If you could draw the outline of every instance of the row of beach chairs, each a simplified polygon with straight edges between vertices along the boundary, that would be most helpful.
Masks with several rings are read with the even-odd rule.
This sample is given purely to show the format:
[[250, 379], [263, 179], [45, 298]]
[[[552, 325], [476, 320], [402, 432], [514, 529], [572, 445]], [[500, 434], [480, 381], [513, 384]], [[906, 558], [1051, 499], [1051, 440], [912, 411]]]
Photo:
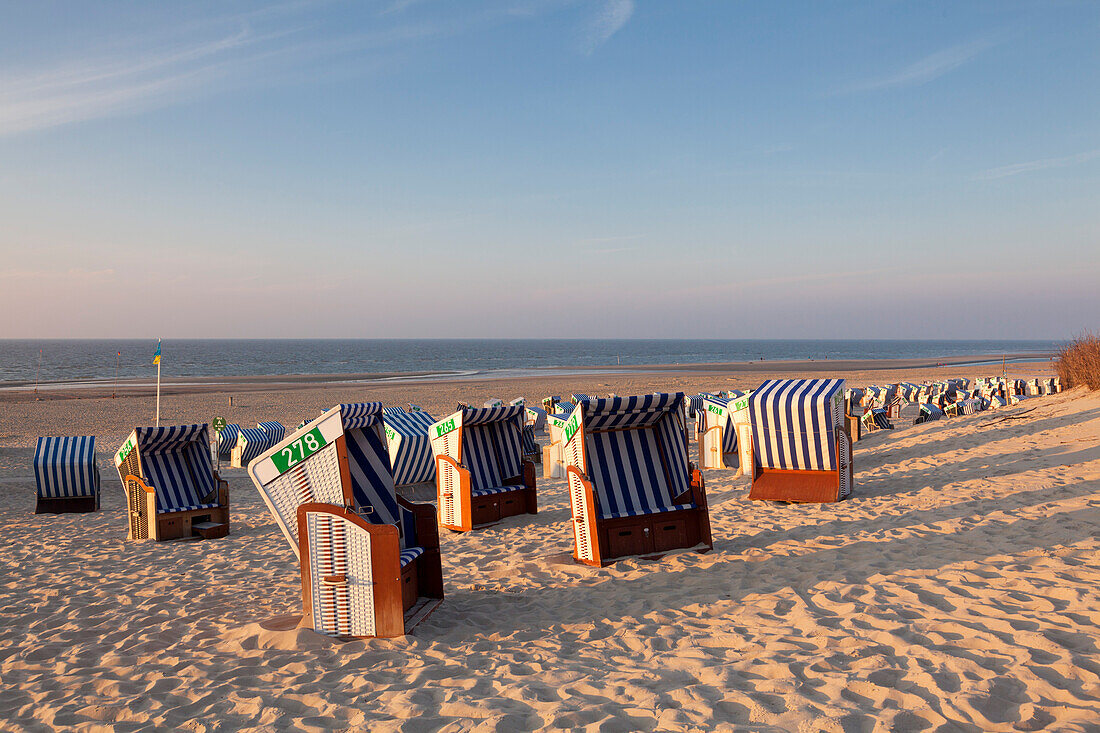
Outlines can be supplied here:
[[[753, 391], [698, 395], [659, 393], [631, 397], [572, 395], [572, 402], [550, 397], [540, 409], [518, 400], [461, 408], [437, 422], [420, 409], [400, 410], [373, 403], [337, 404], [249, 459], [248, 473], [300, 564], [304, 612], [318, 632], [340, 637], [396, 636], [404, 633], [442, 602], [443, 584], [438, 527], [465, 533], [513, 516], [538, 512], [533, 439], [536, 426], [545, 424], [551, 439], [542, 459], [567, 478], [575, 561], [599, 567], [632, 556], [650, 557], [685, 548], [704, 553], [713, 547], [703, 475], [689, 458], [688, 415], [694, 413], [699, 435], [699, 468], [736, 468], [752, 475], [750, 499], [808, 502], [835, 502], [850, 495], [853, 485], [851, 424], [844, 379], [768, 380]], [[213, 468], [207, 425], [135, 429], [114, 457], [126, 493], [131, 540], [223, 536], [229, 532], [229, 488]], [[76, 500], [97, 506], [99, 481], [92, 438], [42, 438], [34, 461], [41, 503]], [[411, 502], [397, 493], [397, 487], [429, 475], [421, 444], [418, 455], [397, 461], [392, 446], [403, 424], [416, 439], [426, 435], [437, 504]]]

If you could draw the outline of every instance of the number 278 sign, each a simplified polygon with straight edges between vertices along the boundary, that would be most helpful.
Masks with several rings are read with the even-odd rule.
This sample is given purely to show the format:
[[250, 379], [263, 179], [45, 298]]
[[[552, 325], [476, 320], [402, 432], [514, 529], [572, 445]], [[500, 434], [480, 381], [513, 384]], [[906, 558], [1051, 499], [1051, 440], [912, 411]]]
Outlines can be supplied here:
[[315, 428], [290, 443], [272, 455], [271, 459], [280, 475], [296, 465], [312, 455], [325, 446], [327, 443], [319, 428]]

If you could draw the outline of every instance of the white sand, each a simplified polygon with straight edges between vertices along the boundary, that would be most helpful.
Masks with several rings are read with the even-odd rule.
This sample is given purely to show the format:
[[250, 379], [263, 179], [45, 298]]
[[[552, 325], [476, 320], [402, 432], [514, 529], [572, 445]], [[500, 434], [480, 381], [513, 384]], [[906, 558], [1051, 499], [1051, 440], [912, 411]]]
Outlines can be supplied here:
[[266, 632], [257, 622], [301, 610], [297, 564], [244, 472], [229, 470], [233, 510], [232, 534], [226, 539], [156, 544], [126, 542], [122, 492], [103, 442], [103, 511], [87, 515], [34, 515], [30, 448], [0, 448], [0, 729], [143, 729], [153, 725], [185, 730], [288, 729], [514, 730], [553, 726], [607, 730], [1100, 730], [1100, 396], [1076, 392], [1030, 400], [1015, 408], [874, 434], [856, 446], [856, 494], [844, 503], [816, 506], [748, 502], [746, 479], [733, 480], [731, 471], [706, 472], [716, 550], [593, 569], [573, 564], [565, 482], [541, 480], [538, 517], [515, 517], [484, 531], [441, 537], [447, 598], [435, 614], [404, 639], [338, 642], [305, 630]]

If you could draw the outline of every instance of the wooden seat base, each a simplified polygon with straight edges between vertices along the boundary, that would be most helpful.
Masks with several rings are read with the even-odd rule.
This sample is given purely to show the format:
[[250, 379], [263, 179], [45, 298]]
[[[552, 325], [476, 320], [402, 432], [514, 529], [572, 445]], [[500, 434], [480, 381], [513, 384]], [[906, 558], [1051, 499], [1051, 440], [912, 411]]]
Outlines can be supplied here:
[[640, 516], [611, 519], [596, 519], [596, 532], [600, 555], [600, 561], [588, 561], [573, 556], [579, 562], [595, 566], [605, 566], [622, 559], [630, 557], [657, 559], [674, 550], [693, 549], [704, 554], [712, 549], [709, 531], [709, 517], [706, 509], [696, 508]]
[[800, 503], [827, 503], [839, 501], [840, 495], [840, 473], [835, 471], [788, 470], [762, 469], [757, 467], [748, 498], [752, 500], [767, 500]]
[[205, 522], [193, 523], [191, 525], [193, 532], [204, 539], [212, 539], [224, 537], [229, 534], [229, 527], [228, 523]]
[[496, 523], [508, 517], [524, 514], [537, 514], [537, 507], [535, 497], [535, 491], [524, 486], [517, 486], [514, 490], [472, 498], [471, 513], [472, 524], [476, 526]]
[[98, 511], [98, 496], [89, 497], [60, 497], [54, 498], [38, 497], [36, 503], [35, 514], [50, 513], [84, 513]]

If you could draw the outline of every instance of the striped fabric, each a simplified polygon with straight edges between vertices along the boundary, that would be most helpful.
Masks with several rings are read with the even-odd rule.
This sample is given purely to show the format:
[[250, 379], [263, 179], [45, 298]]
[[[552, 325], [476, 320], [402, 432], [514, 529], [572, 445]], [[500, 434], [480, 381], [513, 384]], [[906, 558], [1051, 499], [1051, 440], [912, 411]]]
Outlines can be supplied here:
[[864, 390], [857, 388], [852, 388], [847, 390], [846, 398], [848, 402], [848, 414], [860, 414], [856, 410], [861, 409], [863, 405], [865, 396]]
[[[478, 422], [472, 425], [466, 423], [464, 414], [463, 421], [461, 454], [463, 466], [470, 472], [472, 490], [502, 487], [505, 480], [522, 475], [522, 439], [519, 418], [515, 416], [500, 419], [495, 422]], [[496, 408], [514, 410], [522, 408]]]
[[348, 460], [348, 467], [351, 475], [352, 493], [358, 514], [373, 524], [398, 524], [399, 512], [387, 448], [377, 428], [371, 427], [349, 429], [345, 427], [344, 434]]
[[525, 409], [527, 421], [537, 433], [546, 429], [547, 421], [547, 414], [543, 409], [528, 405]]
[[279, 442], [271, 440], [271, 434], [260, 428], [242, 428], [238, 434], [238, 445], [242, 445], [241, 460], [241, 465], [244, 466]]
[[575, 408], [574, 403], [566, 402], [557, 403], [555, 415], [560, 416], [570, 415]]
[[533, 426], [523, 425], [521, 432], [521, 439], [523, 455], [528, 456], [535, 454], [537, 451], [534, 435], [534, 430]]
[[894, 429], [894, 425], [890, 421], [886, 410], [882, 408], [874, 408], [866, 414], [865, 419], [870, 421], [874, 426], [880, 429]]
[[400, 412], [384, 414], [384, 422], [388, 435], [393, 432], [394, 436], [388, 440], [389, 456], [395, 484], [399, 487], [433, 480], [435, 476], [435, 468], [428, 430], [435, 420], [429, 413], [421, 411], [413, 412]]
[[592, 400], [581, 404], [587, 460], [587, 472], [595, 493], [599, 516], [606, 519], [641, 515], [692, 508], [691, 504], [677, 504], [674, 500], [690, 488], [682, 392]]
[[95, 497], [99, 494], [100, 478], [95, 452], [95, 436], [74, 436], [70, 437], [38, 437], [33, 462], [38, 497], [47, 498]]
[[981, 400], [971, 398], [969, 399], [964, 399], [957, 403], [958, 415], [971, 414], [984, 410], [985, 406]]
[[693, 418], [704, 409], [703, 400], [711, 395], [701, 393], [685, 398], [688, 406], [687, 415], [689, 418]]
[[418, 557], [424, 553], [424, 548], [420, 547], [410, 547], [400, 551], [400, 565], [403, 568]]
[[218, 435], [217, 442], [217, 454], [219, 459], [224, 460], [230, 460], [233, 448], [236, 444], [241, 427], [239, 424], [227, 424]]
[[404, 414], [405, 410], [399, 406], [388, 406], [383, 408], [383, 415], [387, 416], [399, 414]]
[[749, 397], [749, 408], [753, 439], [754, 459], [761, 468], [807, 470], [838, 470], [834, 429], [842, 418], [834, 407], [834, 399], [843, 395], [845, 384], [842, 379], [804, 379], [800, 380], [767, 380]]
[[570, 396], [575, 404], [582, 401], [591, 401], [592, 398], [588, 395], [583, 393], [574, 393]]
[[921, 424], [925, 422], [940, 420], [944, 417], [944, 412], [938, 406], [930, 404], [925, 404], [920, 406], [920, 413], [913, 424]]
[[514, 485], [509, 485], [507, 486], [499, 486], [486, 488], [472, 489], [471, 492], [471, 496], [475, 497], [496, 494], [509, 492], [521, 487]]
[[155, 489], [157, 514], [217, 507], [217, 487], [214, 477], [207, 437], [207, 425], [198, 425], [144, 428], [136, 428], [136, 449], [139, 453], [143, 481]]
[[380, 425], [383, 420], [383, 402], [371, 402], [369, 403], [344, 403], [335, 408], [340, 410], [344, 430]]
[[286, 431], [285, 427], [281, 423], [274, 421], [266, 421], [257, 423], [257, 427], [265, 432], [269, 437], [269, 441], [271, 446], [280, 441], [285, 437]]

